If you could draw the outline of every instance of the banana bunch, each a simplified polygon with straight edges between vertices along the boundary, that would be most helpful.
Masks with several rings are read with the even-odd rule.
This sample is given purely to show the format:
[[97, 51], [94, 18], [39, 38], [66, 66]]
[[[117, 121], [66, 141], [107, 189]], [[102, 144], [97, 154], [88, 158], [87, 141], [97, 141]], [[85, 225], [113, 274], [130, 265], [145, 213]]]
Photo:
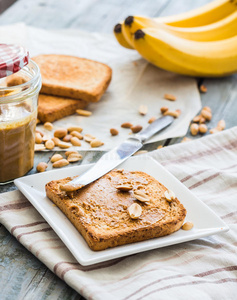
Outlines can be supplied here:
[[129, 49], [135, 49], [146, 59], [153, 64], [163, 69], [184, 75], [197, 76], [219, 77], [229, 75], [237, 72], [237, 0], [215, 0], [207, 5], [179, 15], [157, 18], [149, 18], [141, 16], [130, 16], [126, 18], [124, 22], [117, 24], [114, 29], [115, 36], [120, 45]]

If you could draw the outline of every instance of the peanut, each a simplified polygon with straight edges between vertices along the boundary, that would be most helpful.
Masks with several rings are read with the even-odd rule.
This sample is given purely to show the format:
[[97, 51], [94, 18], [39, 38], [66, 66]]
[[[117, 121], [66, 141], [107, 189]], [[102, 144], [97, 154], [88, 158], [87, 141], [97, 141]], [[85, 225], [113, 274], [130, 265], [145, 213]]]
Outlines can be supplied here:
[[206, 122], [206, 119], [202, 116], [201, 115], [199, 122], [199, 124], [202, 124]]
[[110, 131], [111, 135], [114, 136], [118, 135], [119, 133], [119, 131], [117, 129], [113, 128], [111, 128]]
[[42, 142], [42, 135], [41, 137], [40, 133], [36, 132], [35, 137], [35, 143], [37, 144], [41, 144]]
[[70, 163], [80, 161], [78, 160], [82, 160], [82, 155], [78, 153], [72, 153], [68, 155], [67, 159]]
[[56, 147], [57, 145], [58, 147], [58, 143], [61, 142], [59, 138], [55, 137], [52, 138], [52, 139]]
[[127, 192], [133, 189], [132, 185], [128, 184], [124, 184], [116, 186], [116, 189], [123, 192]]
[[205, 93], [207, 92], [207, 87], [205, 85], [201, 85], [200, 88], [200, 92]]
[[204, 124], [200, 124], [199, 127], [199, 132], [203, 134], [207, 132], [208, 129], [206, 125]]
[[176, 97], [174, 95], [170, 94], [165, 94], [164, 97], [166, 100], [175, 101], [176, 99]]
[[170, 109], [167, 108], [169, 107], [161, 107], [160, 110], [161, 113], [163, 114]]
[[81, 109], [77, 109], [76, 112], [78, 115], [86, 116], [90, 116], [92, 113], [92, 112], [85, 110]]
[[207, 121], [210, 121], [212, 117], [212, 113], [209, 111], [205, 109], [202, 109], [201, 114]]
[[193, 119], [193, 122], [196, 123], [198, 123], [200, 121], [201, 117], [201, 115], [197, 115], [199, 116], [195, 116]]
[[156, 148], [159, 149], [163, 148], [163, 145], [160, 145]]
[[56, 137], [60, 139], [65, 137], [67, 134], [67, 129], [63, 128], [58, 128], [60, 129], [55, 130], [54, 135], [54, 137]]
[[80, 140], [84, 139], [83, 138], [83, 135], [77, 131], [73, 131], [69, 133], [71, 134], [71, 135], [76, 137]]
[[206, 110], [210, 112], [212, 112], [210, 107], [208, 106], [206, 106], [202, 108], [202, 110]]
[[65, 154], [66, 158], [67, 157], [71, 154], [80, 154], [76, 151], [66, 151]]
[[138, 200], [142, 202], [149, 202], [150, 200], [148, 196], [143, 192], [139, 190], [136, 190], [133, 192], [133, 196]]
[[70, 134], [72, 131], [76, 131], [80, 133], [84, 130], [80, 127], [78, 126], [72, 126], [67, 129]]
[[71, 138], [70, 142], [71, 142], [73, 146], [81, 146], [81, 144], [80, 140], [76, 137], [75, 136]]
[[93, 139], [90, 143], [90, 144], [92, 148], [99, 147], [103, 145], [104, 145], [104, 143], [97, 139]]
[[120, 125], [122, 126], [120, 127], [125, 128], [131, 128], [133, 126], [130, 122], [126, 122]]
[[169, 111], [169, 110], [163, 113], [164, 117], [165, 116], [169, 115], [167, 116], [171, 116], [175, 118], [178, 118], [180, 114], [180, 111], [176, 110], [177, 111]]
[[133, 133], [137, 133], [141, 131], [143, 128], [141, 125], [135, 125], [137, 126], [132, 126], [131, 129]]
[[193, 123], [192, 125], [191, 123], [190, 130], [191, 134], [194, 136], [198, 134], [199, 130], [199, 125], [195, 123]]
[[224, 130], [226, 126], [226, 125], [224, 120], [220, 120], [217, 125], [217, 129], [220, 131]]
[[48, 165], [48, 164], [44, 162], [41, 162], [37, 165], [36, 170], [37, 168], [37, 172], [43, 172], [47, 169]]
[[153, 123], [156, 119], [156, 117], [152, 116], [154, 117], [151, 117], [148, 121], [149, 124]]
[[51, 140], [47, 140], [45, 143], [45, 147], [50, 150], [52, 150], [53, 149], [55, 145], [53, 141]]
[[97, 138], [95, 137], [90, 134], [85, 134], [84, 136], [84, 140], [89, 143], [93, 140]]
[[184, 137], [181, 142], [182, 143], [186, 142], [191, 141], [191, 139], [186, 137]]
[[139, 113], [144, 116], [145, 115], [146, 115], [148, 111], [148, 107], [145, 105], [140, 105], [139, 109]]
[[171, 202], [171, 201], [175, 199], [175, 195], [173, 191], [170, 190], [166, 190], [164, 194], [165, 197], [167, 201]]
[[52, 164], [53, 163], [59, 160], [63, 159], [62, 155], [58, 154], [56, 154], [52, 156], [51, 159]]
[[62, 139], [64, 142], [70, 142], [70, 141], [72, 137], [72, 135], [68, 134]]
[[65, 142], [61, 141], [58, 143], [58, 147], [63, 148], [61, 149], [66, 149], [72, 146], [70, 145], [72, 144]]
[[35, 144], [34, 149], [34, 151], [42, 151], [46, 149], [44, 145], [42, 144]]
[[136, 203], [134, 203], [128, 208], [128, 212], [132, 220], [133, 219], [137, 219], [141, 216], [142, 212], [142, 209], [140, 205]]
[[44, 143], [52, 138], [51, 137], [49, 134], [45, 134], [42, 138], [42, 140]]
[[42, 138], [44, 135], [44, 133], [38, 129], [36, 129], [35, 132], [40, 134]]
[[55, 168], [60, 168], [65, 166], [69, 164], [68, 160], [64, 159], [60, 159], [62, 160], [59, 160], [55, 162], [54, 162], [52, 166]]
[[138, 151], [132, 155], [134, 156], [144, 154], [149, 152], [146, 150], [141, 150], [139, 151]]
[[184, 230], [191, 230], [193, 227], [193, 223], [191, 222], [186, 222], [186, 224], [185, 222], [181, 228]]
[[49, 122], [45, 122], [47, 123], [43, 123], [45, 124], [43, 125], [45, 129], [49, 130], [50, 132], [53, 128], [53, 124]]

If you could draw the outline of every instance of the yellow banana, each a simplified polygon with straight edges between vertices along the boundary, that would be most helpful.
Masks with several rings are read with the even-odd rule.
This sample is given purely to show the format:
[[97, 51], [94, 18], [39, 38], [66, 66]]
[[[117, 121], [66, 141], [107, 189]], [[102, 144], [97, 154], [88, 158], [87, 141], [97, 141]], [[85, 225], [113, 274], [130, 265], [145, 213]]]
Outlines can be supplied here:
[[[187, 30], [192, 28], [197, 27], [205, 26], [214, 22], [218, 22], [224, 18], [237, 10], [237, 0], [216, 0], [202, 7], [177, 15], [165, 17], [157, 18], [134, 17], [132, 16], [127, 17], [122, 25], [122, 33], [127, 42], [130, 46], [134, 48], [132, 38], [132, 36], [136, 30], [145, 28], [146, 27], [155, 27], [159, 26], [159, 23], [167, 24], [168, 25], [182, 28], [183, 27], [188, 27]], [[194, 37], [194, 39], [200, 39], [202, 35], [197, 33]], [[209, 28], [205, 29], [211, 31], [214, 29]], [[136, 18], [136, 22], [134, 22], [134, 18]], [[219, 27], [224, 26], [220, 24]], [[185, 29], [183, 34], [185, 35]], [[209, 36], [208, 32], [206, 36]], [[187, 37], [192, 35], [187, 35]]]
[[127, 41], [124, 37], [124, 35], [122, 33], [121, 27], [121, 23], [117, 23], [119, 24], [116, 24], [113, 31], [116, 38], [119, 44], [125, 48], [132, 49], [134, 49]]
[[145, 58], [153, 64], [166, 70], [186, 75], [197, 76], [219, 77], [231, 74], [237, 72], [237, 35], [233, 37], [219, 41], [203, 42], [192, 41], [175, 36], [162, 29], [147, 28], [142, 30], [137, 31], [134, 36], [134, 44], [137, 51]]

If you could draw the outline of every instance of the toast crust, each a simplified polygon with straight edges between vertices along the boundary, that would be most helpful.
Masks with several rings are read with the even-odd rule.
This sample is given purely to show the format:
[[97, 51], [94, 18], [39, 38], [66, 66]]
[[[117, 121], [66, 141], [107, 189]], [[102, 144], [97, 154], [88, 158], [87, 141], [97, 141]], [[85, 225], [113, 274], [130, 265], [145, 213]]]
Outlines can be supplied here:
[[88, 104], [88, 102], [81, 100], [75, 100], [67, 98], [52, 96], [41, 94], [40, 93], [38, 100], [38, 118], [42, 123], [49, 122], [53, 122], [66, 116], [71, 115], [75, 113], [77, 109], [81, 109], [85, 108]]
[[[130, 172], [114, 170], [105, 175], [96, 181], [81, 189], [68, 195], [60, 190], [60, 185], [66, 183], [72, 179], [70, 177], [65, 179], [49, 182], [46, 186], [46, 193], [49, 199], [56, 204], [82, 235], [91, 249], [97, 251], [116, 246], [145, 240], [170, 234], [180, 229], [184, 221], [186, 214], [186, 210], [176, 197], [171, 203], [165, 199], [164, 193], [167, 189], [154, 178], [143, 172]], [[134, 198], [132, 192], [121, 192], [116, 189], [116, 185], [131, 182], [135, 189], [140, 189], [146, 192], [150, 199], [148, 204], [140, 202]], [[142, 214], [138, 220], [131, 219], [127, 211], [128, 207], [135, 202], [142, 206]]]
[[82, 100], [90, 102], [97, 102], [105, 92], [112, 78], [112, 69], [108, 66], [102, 63], [82, 58], [72, 56], [51, 54], [53, 55], [40, 55], [32, 58], [38, 65], [40, 69], [42, 77], [42, 86], [41, 93], [46, 94]]

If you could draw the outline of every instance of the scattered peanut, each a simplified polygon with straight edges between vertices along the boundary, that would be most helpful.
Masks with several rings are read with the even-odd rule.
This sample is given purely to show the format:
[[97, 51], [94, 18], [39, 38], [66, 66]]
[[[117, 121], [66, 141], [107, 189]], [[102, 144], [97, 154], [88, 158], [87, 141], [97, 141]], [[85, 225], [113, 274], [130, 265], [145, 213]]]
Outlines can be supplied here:
[[149, 152], [146, 150], [141, 150], [139, 151], [138, 151], [132, 155], [134, 156], [144, 154]]
[[70, 141], [72, 137], [72, 135], [71, 134], [67, 134], [62, 140], [65, 142], [70, 142]]
[[163, 148], [163, 145], [160, 145], [156, 148], [159, 149]]
[[60, 168], [65, 166], [69, 164], [68, 160], [64, 159], [60, 159], [62, 160], [59, 160], [55, 162], [54, 162], [52, 166], [55, 168]]
[[200, 120], [202, 116], [201, 115], [197, 115], [199, 116], [195, 116], [193, 119], [193, 122], [196, 123], [198, 123]]
[[140, 125], [135, 125], [137, 126], [132, 126], [131, 129], [133, 133], [137, 133], [141, 131], [143, 127]]
[[61, 142], [59, 138], [55, 137], [52, 138], [52, 139], [56, 147], [57, 145], [58, 147], [58, 143]]
[[78, 154], [78, 155], [80, 154], [76, 151], [66, 151], [65, 154], [66, 158], [67, 157], [71, 154]]
[[120, 127], [125, 128], [130, 128], [134, 125], [130, 124], [132, 123], [126, 122], [120, 125], [122, 126]]
[[85, 110], [81, 109], [77, 109], [79, 110], [76, 110], [76, 113], [79, 115], [85, 116], [89, 116], [93, 113], [92, 112]]
[[173, 191], [170, 190], [166, 190], [164, 194], [165, 197], [167, 201], [171, 202], [171, 201], [175, 199], [175, 195]]
[[53, 128], [53, 124], [49, 122], [45, 122], [47, 123], [43, 123], [45, 124], [43, 125], [45, 129], [49, 130], [50, 132]]
[[176, 97], [174, 95], [170, 94], [165, 94], [164, 97], [166, 100], [175, 101], [176, 99]]
[[210, 107], [208, 106], [206, 106], [202, 108], [202, 110], [206, 110], [210, 112], [212, 112]]
[[76, 131], [80, 133], [84, 130], [80, 127], [78, 126], [72, 126], [67, 129], [70, 134], [72, 131]]
[[42, 144], [35, 144], [34, 149], [34, 151], [42, 151], [46, 149], [44, 145]]
[[191, 123], [190, 130], [191, 134], [194, 136], [198, 134], [199, 130], [199, 125], [195, 123], [193, 123], [192, 125]]
[[52, 156], [51, 159], [52, 164], [53, 163], [59, 160], [63, 159], [62, 155], [58, 154], [56, 154]]
[[72, 144], [65, 142], [61, 141], [58, 143], [58, 147], [63, 148], [61, 149], [66, 149], [72, 146], [70, 145]]
[[216, 128], [213, 128], [209, 130], [210, 134], [213, 134], [218, 132], [220, 131]]
[[117, 129], [113, 128], [111, 128], [110, 131], [111, 135], [114, 136], [118, 135], [119, 133], [119, 131]]
[[199, 124], [202, 124], [206, 122], [206, 119], [202, 116], [201, 115], [199, 122]]
[[156, 117], [152, 116], [154, 117], [151, 117], [148, 121], [149, 124], [153, 123], [156, 119]]
[[69, 133], [73, 136], [75, 136], [80, 140], [82, 140], [83, 139], [83, 135], [77, 131], [73, 131]]
[[131, 218], [133, 219], [137, 219], [141, 216], [142, 212], [142, 209], [140, 205], [136, 203], [134, 203], [128, 208], [128, 212]]
[[180, 114], [180, 111], [179, 110], [173, 111], [169, 111], [169, 110], [165, 112], [164, 111], [163, 115], [166, 116], [168, 115], [174, 117], [174, 118], [178, 118]]
[[203, 117], [208, 121], [210, 121], [212, 117], [212, 113], [209, 111], [205, 109], [202, 109], [201, 113], [202, 117]]
[[208, 128], [207, 128], [206, 124], [200, 124], [199, 127], [199, 132], [203, 134], [207, 132]]
[[97, 138], [90, 134], [85, 134], [84, 136], [84, 140], [89, 143], [93, 140]]
[[224, 120], [220, 120], [217, 125], [217, 129], [220, 131], [224, 130], [226, 126], [226, 125]]
[[51, 140], [47, 140], [45, 143], [46, 150], [47, 149], [52, 150], [53, 149], [55, 145], [53, 141]]
[[56, 137], [60, 139], [65, 137], [67, 134], [67, 129], [63, 128], [58, 128], [60, 129], [55, 130], [54, 135], [54, 137]]
[[185, 222], [181, 228], [184, 230], [191, 230], [193, 227], [193, 223], [191, 222], [186, 222], [186, 224]]
[[67, 159], [70, 163], [80, 161], [78, 160], [82, 160], [82, 155], [78, 153], [70, 153], [72, 154], [68, 155]]
[[93, 139], [90, 143], [90, 144], [92, 148], [99, 147], [103, 145], [104, 145], [104, 143], [97, 139]]
[[170, 109], [167, 108], [169, 107], [161, 107], [160, 110], [161, 113], [163, 114]]
[[140, 105], [139, 109], [139, 113], [144, 116], [145, 115], [146, 115], [148, 111], [148, 107], [145, 105]]
[[133, 189], [132, 185], [128, 184], [124, 184], [116, 186], [116, 189], [123, 192], [127, 192]]
[[44, 172], [47, 168], [48, 167], [47, 163], [43, 162], [40, 162], [37, 166], [36, 168], [37, 172]]
[[52, 138], [51, 137], [49, 134], [45, 134], [42, 138], [42, 140], [44, 143]]
[[207, 87], [205, 85], [201, 85], [200, 88], [200, 92], [205, 93], [207, 92]]
[[40, 133], [36, 132], [35, 137], [35, 143], [37, 144], [41, 144], [42, 142], [42, 135], [41, 137]]
[[73, 146], [81, 146], [81, 144], [80, 140], [76, 137], [75, 136], [71, 138], [70, 142], [71, 142]]
[[136, 190], [133, 192], [133, 196], [138, 200], [142, 202], [149, 202], [150, 200], [148, 196], [143, 192], [139, 190]]

